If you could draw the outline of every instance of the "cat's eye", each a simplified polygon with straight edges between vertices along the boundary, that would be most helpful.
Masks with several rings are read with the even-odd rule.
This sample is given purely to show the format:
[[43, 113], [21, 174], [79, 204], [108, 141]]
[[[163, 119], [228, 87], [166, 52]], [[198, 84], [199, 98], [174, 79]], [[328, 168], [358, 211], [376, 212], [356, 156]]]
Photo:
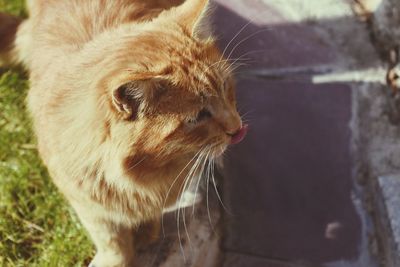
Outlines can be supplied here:
[[197, 123], [205, 120], [212, 117], [212, 115], [210, 111], [204, 108], [200, 111], [199, 112], [196, 117], [189, 120], [188, 122], [191, 123]]
[[198, 114], [196, 118], [196, 122], [197, 120], [198, 122], [212, 117], [212, 116], [211, 112], [204, 108], [198, 113]]

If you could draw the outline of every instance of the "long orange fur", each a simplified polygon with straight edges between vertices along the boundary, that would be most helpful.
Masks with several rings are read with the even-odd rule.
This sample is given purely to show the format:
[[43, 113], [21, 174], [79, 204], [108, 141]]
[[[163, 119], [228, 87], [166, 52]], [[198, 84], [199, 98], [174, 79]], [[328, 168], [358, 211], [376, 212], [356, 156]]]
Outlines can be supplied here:
[[58, 188], [70, 202], [96, 245], [97, 253], [91, 264], [96, 267], [131, 266], [135, 264], [134, 250], [138, 227], [145, 224], [152, 225], [156, 232], [163, 209], [174, 204], [180, 195], [182, 186], [198, 152], [206, 147], [211, 148], [210, 157], [219, 156], [231, 141], [231, 136], [242, 127], [240, 117], [236, 110], [234, 84], [228, 64], [216, 47], [215, 42], [204, 25], [208, 6], [208, 0], [166, 1], [154, 0], [28, 0], [29, 18], [21, 23], [18, 19], [1, 14], [0, 21], [7, 21], [9, 27], [0, 27], [0, 44], [0, 59], [7, 63], [20, 62], [29, 70], [31, 86], [27, 102], [33, 119], [40, 154]]

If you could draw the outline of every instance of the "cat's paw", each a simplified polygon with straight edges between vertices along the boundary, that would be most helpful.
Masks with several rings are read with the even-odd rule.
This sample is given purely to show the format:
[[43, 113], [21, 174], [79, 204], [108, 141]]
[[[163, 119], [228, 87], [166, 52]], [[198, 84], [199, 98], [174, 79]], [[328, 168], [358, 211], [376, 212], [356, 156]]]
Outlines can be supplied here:
[[110, 251], [110, 252], [97, 253], [96, 255], [88, 267], [135, 267], [135, 266], [132, 259], [131, 258], [127, 258], [120, 255], [118, 255], [114, 252]]

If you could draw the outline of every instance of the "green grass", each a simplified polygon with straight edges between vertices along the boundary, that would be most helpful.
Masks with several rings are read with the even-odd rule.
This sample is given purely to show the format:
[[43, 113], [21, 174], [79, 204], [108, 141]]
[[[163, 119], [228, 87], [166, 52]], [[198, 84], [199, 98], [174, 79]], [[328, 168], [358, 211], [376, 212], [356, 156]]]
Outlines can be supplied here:
[[7, 13], [19, 16], [23, 15], [26, 13], [25, 10], [25, 0], [0, 0], [0, 11], [3, 12], [7, 12]]
[[[0, 74], [0, 267], [7, 266], [85, 266], [93, 255], [93, 248], [81, 226], [69, 206], [52, 183], [50, 178], [37, 153], [34, 136], [31, 129], [31, 123], [25, 107], [25, 100], [28, 88], [28, 82], [25, 76], [16, 70], [3, 70]], [[0, 0], [0, 11], [20, 15], [25, 15], [23, 0]]]

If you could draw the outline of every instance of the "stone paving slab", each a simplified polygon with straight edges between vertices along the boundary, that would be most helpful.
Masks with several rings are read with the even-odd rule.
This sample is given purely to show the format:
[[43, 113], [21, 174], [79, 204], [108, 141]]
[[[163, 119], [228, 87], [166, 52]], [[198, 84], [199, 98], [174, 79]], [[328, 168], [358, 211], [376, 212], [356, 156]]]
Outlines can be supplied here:
[[313, 263], [321, 263], [341, 259], [352, 259], [357, 257], [361, 230], [360, 221], [351, 199], [352, 182], [351, 178], [350, 137], [349, 121], [351, 115], [350, 88], [342, 84], [314, 85], [305, 83], [287, 82], [280, 83], [249, 79], [240, 81], [238, 85], [239, 106], [255, 111], [249, 117], [251, 127], [247, 140], [232, 149], [226, 159], [226, 170], [225, 199], [234, 215], [225, 217], [228, 221], [224, 249], [259, 255], [266, 258], [277, 258], [292, 261], [302, 260]]
[[400, 174], [396, 174], [394, 175], [379, 176], [377, 186], [378, 186], [376, 194], [381, 196], [380, 203], [381, 207], [378, 212], [378, 216], [380, 216], [381, 228], [381, 235], [386, 237], [385, 252], [389, 255], [386, 255], [386, 262], [385, 266], [392, 267], [400, 266], [400, 213], [399, 209], [400, 205]]
[[307, 266], [306, 265], [294, 264], [282, 261], [276, 260], [271, 260], [263, 258], [241, 254], [231, 253], [227, 253], [225, 256], [225, 261], [223, 267], [250, 267], [248, 266], [254, 267], [313, 267], [309, 265]]
[[327, 66], [338, 68], [348, 67], [355, 68], [376, 67], [379, 61], [369, 39], [369, 34], [364, 23], [353, 16], [352, 5], [353, 1], [345, 0], [279, 0], [275, 1], [265, 0], [214, 0], [216, 6], [213, 18], [215, 31], [220, 40], [222, 50], [232, 41], [226, 51], [227, 56], [235, 46], [240, 43], [231, 54], [232, 58], [247, 58], [247, 67], [251, 69], [258, 68], [271, 69], [292, 67]]
[[275, 22], [284, 20], [282, 15], [273, 10], [268, 6], [257, 1], [249, 1], [244, 7], [236, 4], [235, 9], [243, 8], [249, 12], [248, 16], [255, 20], [255, 23], [248, 24], [249, 20], [240, 16], [232, 10], [222, 5], [216, 9], [214, 22], [218, 25], [229, 25], [229, 27], [223, 27], [217, 28], [216, 34], [220, 37], [221, 44], [230, 44], [226, 50], [226, 55], [233, 59], [241, 58], [238, 62], [248, 64], [248, 68], [278, 68], [311, 65], [325, 65], [330, 64], [335, 61], [335, 57], [334, 50], [328, 48], [329, 46], [310, 26], [298, 25], [290, 23], [268, 26], [266, 18], [269, 18]]

